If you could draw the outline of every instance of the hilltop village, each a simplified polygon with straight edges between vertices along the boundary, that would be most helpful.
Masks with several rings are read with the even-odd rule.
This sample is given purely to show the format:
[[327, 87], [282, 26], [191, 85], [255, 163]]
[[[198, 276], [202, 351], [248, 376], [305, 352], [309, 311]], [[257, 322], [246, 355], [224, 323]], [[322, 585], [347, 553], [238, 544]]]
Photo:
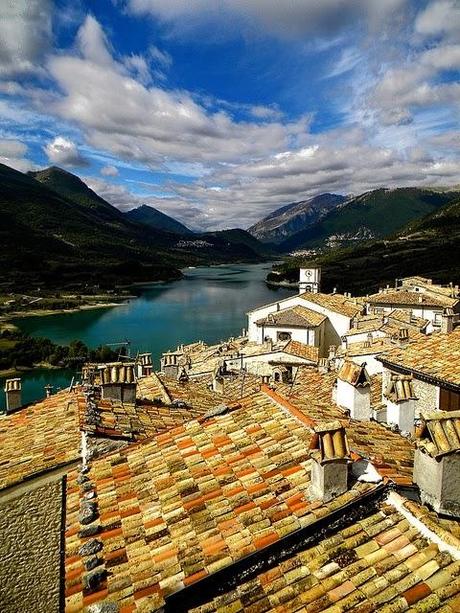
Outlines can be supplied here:
[[32, 405], [22, 406], [20, 378], [6, 381], [7, 414], [0, 418], [0, 585], [2, 612], [32, 611], [77, 613], [179, 612], [210, 613], [316, 612], [455, 613], [460, 611], [460, 300], [458, 285], [440, 286], [423, 277], [404, 278], [368, 297], [321, 292], [321, 270], [300, 269], [299, 294], [250, 311], [244, 334], [210, 347], [201, 341], [166, 352], [157, 366], [148, 352], [117, 363], [84, 365], [79, 383]]

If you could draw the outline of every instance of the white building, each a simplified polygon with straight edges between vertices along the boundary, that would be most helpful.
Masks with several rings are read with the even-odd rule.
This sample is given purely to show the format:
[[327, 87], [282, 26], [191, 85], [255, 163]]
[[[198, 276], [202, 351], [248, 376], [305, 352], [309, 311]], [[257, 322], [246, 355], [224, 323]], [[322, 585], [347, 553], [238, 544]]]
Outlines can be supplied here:
[[436, 329], [440, 330], [443, 323], [443, 314], [451, 315], [453, 319], [458, 319], [457, 315], [460, 314], [460, 302], [458, 286], [444, 286], [433, 284], [431, 280], [420, 277], [411, 277], [400, 280], [395, 289], [386, 288], [368, 297], [368, 313], [380, 314], [389, 313], [394, 309], [406, 310], [414, 317], [429, 320]]
[[276, 342], [282, 338], [296, 340], [305, 344], [318, 347], [320, 356], [326, 356], [330, 345], [340, 346], [341, 338], [351, 327], [351, 323], [356, 316], [364, 312], [364, 306], [363, 302], [348, 295], [334, 294], [325, 294], [318, 291], [320, 277], [314, 272], [318, 269], [301, 269], [300, 277], [304, 276], [305, 270], [311, 270], [312, 286], [309, 291], [254, 309], [248, 313], [248, 333], [250, 342], [263, 343], [267, 337]]

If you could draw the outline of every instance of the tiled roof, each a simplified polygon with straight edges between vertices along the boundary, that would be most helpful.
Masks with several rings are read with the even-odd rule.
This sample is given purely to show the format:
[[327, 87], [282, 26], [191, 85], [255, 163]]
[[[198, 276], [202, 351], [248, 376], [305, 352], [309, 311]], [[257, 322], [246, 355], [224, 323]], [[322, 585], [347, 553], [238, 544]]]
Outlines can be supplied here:
[[403, 347], [395, 347], [377, 358], [385, 364], [397, 366], [412, 372], [421, 374], [439, 381], [444, 381], [460, 387], [460, 329], [458, 328], [449, 334], [436, 333], [429, 336], [423, 336]]
[[431, 531], [448, 544], [460, 550], [460, 521], [450, 517], [442, 517], [427, 507], [410, 500], [405, 500], [403, 505], [406, 509], [427, 527]]
[[325, 321], [326, 316], [318, 313], [317, 312], [302, 306], [295, 306], [290, 308], [281, 310], [270, 314], [256, 322], [256, 325], [268, 327], [274, 326], [293, 327], [314, 327], [318, 326]]
[[338, 378], [343, 381], [348, 383], [355, 387], [364, 387], [370, 385], [370, 379], [365, 367], [365, 364], [359, 365], [350, 360], [345, 360], [342, 365], [338, 373]]
[[396, 290], [392, 291], [385, 291], [369, 296], [368, 300], [371, 305], [394, 305], [419, 307], [434, 307], [441, 308], [452, 307], [458, 302], [458, 298], [453, 298], [439, 294], [435, 296], [430, 292], [421, 292], [402, 290]]
[[192, 609], [190, 613], [215, 613], [247, 611], [253, 613], [292, 613], [296, 611], [304, 613], [342, 613], [346, 611], [369, 613], [376, 611], [383, 613], [394, 613], [406, 611], [422, 613], [437, 611], [444, 613], [457, 613], [460, 609], [460, 583], [458, 579], [460, 563], [421, 536], [399, 512], [389, 505], [382, 505], [380, 511], [375, 512], [298, 553], [236, 585], [232, 590], [209, 599], [201, 606]]
[[30, 406], [8, 415], [0, 416], [0, 489], [10, 486], [38, 473], [72, 462], [79, 457], [80, 443], [81, 438], [79, 429], [76, 393], [63, 391]]
[[421, 434], [421, 438], [417, 441], [419, 448], [424, 449], [427, 453], [433, 457], [439, 457], [448, 454], [460, 451], [460, 411], [434, 411], [430, 413], [422, 413], [422, 422], [424, 426], [424, 430]]
[[81, 429], [95, 436], [119, 437], [137, 440], [149, 437], [182, 424], [204, 414], [204, 410], [198, 410], [192, 407], [185, 408], [166, 406], [157, 406], [153, 403], [145, 401], [134, 404], [120, 402], [115, 400], [99, 399], [95, 402], [95, 408], [88, 414], [86, 402], [84, 396], [79, 396], [78, 403]]
[[397, 403], [416, 398], [413, 388], [412, 380], [412, 376], [404, 375], [391, 375], [387, 388], [385, 391], [385, 396], [393, 402]]
[[360, 302], [359, 298], [352, 299], [340, 294], [304, 293], [299, 296], [307, 302], [312, 303], [332, 311], [351, 318], [363, 311], [363, 306]]
[[318, 347], [313, 346], [302, 343], [297, 341], [291, 340], [285, 346], [282, 351], [288, 354], [311, 361], [317, 364], [319, 357], [319, 351]]
[[[151, 441], [94, 461], [80, 489], [77, 471], [69, 473], [67, 483], [66, 548], [66, 613], [78, 611], [92, 602], [109, 599], [136, 611], [155, 611], [168, 595], [209, 575], [309, 524], [373, 488], [370, 484], [358, 483], [350, 490], [326, 505], [309, 501], [310, 470], [309, 447], [311, 432], [295, 417], [262, 393], [243, 401], [241, 408], [203, 422], [193, 421], [156, 437]], [[84, 490], [95, 491], [97, 520], [88, 527], [97, 526], [96, 538], [102, 545], [97, 564], [103, 579], [97, 586], [84, 590], [89, 581], [79, 549], [89, 538], [82, 536], [79, 512]]]
[[425, 329], [429, 322], [428, 320], [413, 316], [409, 311], [401, 309], [395, 309], [386, 315], [372, 313], [372, 314], [359, 316], [355, 319], [353, 327], [343, 335], [352, 341], [351, 337], [365, 333], [376, 332], [380, 331], [390, 336], [397, 334], [403, 326], [413, 331], [421, 331]]
[[[344, 419], [343, 411], [332, 402], [332, 388], [337, 375], [334, 371], [322, 375], [316, 369], [306, 366], [299, 369], [294, 385], [282, 384], [276, 384], [276, 392], [283, 395], [306, 416], [315, 420], [322, 421], [339, 419], [346, 429], [349, 446], [352, 451], [370, 460], [376, 467], [382, 476], [386, 476], [399, 484], [410, 484], [412, 480], [414, 449], [414, 445], [407, 439], [374, 421], [366, 422]], [[381, 375], [371, 377], [371, 397], [376, 403], [381, 396]]]

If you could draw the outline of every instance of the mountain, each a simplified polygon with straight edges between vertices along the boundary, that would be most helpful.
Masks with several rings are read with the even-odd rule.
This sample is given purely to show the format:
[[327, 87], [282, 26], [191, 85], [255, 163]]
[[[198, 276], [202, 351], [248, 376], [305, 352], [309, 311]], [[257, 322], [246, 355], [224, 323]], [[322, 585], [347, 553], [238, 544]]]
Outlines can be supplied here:
[[275, 244], [280, 243], [299, 231], [304, 230], [317, 222], [329, 211], [346, 200], [344, 196], [328, 193], [324, 193], [304, 201], [296, 202], [286, 205], [276, 210], [262, 220], [251, 226], [247, 231], [261, 241]]
[[379, 189], [365, 193], [344, 202], [326, 214], [318, 222], [288, 238], [279, 245], [280, 250], [286, 253], [301, 249], [350, 246], [371, 239], [381, 238], [392, 234], [400, 230], [407, 224], [418, 218], [431, 213], [460, 195], [459, 192], [434, 190], [408, 187], [393, 189]]
[[142, 205], [125, 213], [125, 217], [131, 221], [147, 225], [153, 228], [183, 235], [193, 233], [187, 227], [178, 221], [156, 209], [147, 205]]
[[0, 275], [8, 286], [27, 290], [40, 284], [50, 288], [100, 286], [106, 288], [138, 281], [160, 280], [181, 277], [180, 268], [190, 265], [202, 265], [238, 261], [262, 261], [260, 253], [237, 240], [233, 242], [228, 238], [208, 236], [205, 240], [184, 241], [183, 236], [154, 229], [148, 226], [130, 221], [122, 213], [91, 190], [79, 178], [56, 167], [29, 176], [0, 163]]
[[254, 252], [263, 258], [271, 257], [278, 251], [271, 245], [267, 245], [254, 237], [248, 231], [241, 229], [229, 229], [220, 231], [208, 232], [202, 235], [205, 240], [210, 238], [216, 240], [221, 240], [233, 246], [240, 246], [240, 248]]
[[294, 282], [298, 280], [299, 266], [315, 264], [322, 266], [322, 289], [327, 292], [336, 287], [340, 292], [347, 291], [360, 294], [375, 291], [387, 284], [393, 285], [395, 278], [416, 275], [429, 277], [440, 283], [460, 283], [460, 195], [452, 202], [447, 204], [430, 214], [412, 222], [389, 239], [370, 241], [354, 247], [334, 250], [315, 258], [290, 258], [280, 269], [281, 274], [269, 275], [268, 280], [274, 282], [287, 281]]
[[123, 222], [123, 214], [117, 209], [92, 190], [78, 177], [67, 171], [55, 166], [39, 171], [30, 171], [26, 174], [63, 197], [81, 206], [98, 215], [101, 219], [105, 219], [112, 222], [117, 221]]

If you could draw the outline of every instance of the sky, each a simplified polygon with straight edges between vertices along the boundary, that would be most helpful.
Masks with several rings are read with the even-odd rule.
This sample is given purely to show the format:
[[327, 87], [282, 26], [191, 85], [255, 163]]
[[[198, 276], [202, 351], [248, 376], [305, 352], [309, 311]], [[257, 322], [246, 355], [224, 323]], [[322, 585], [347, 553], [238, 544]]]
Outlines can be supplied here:
[[282, 205], [326, 192], [356, 194], [379, 187], [416, 186], [451, 186], [460, 184], [460, 0], [1, 0], [0, 5], [0, 161], [24, 172], [55, 165], [79, 175], [87, 184], [114, 205], [125, 211], [145, 203], [173, 216], [196, 231], [249, 226]]

